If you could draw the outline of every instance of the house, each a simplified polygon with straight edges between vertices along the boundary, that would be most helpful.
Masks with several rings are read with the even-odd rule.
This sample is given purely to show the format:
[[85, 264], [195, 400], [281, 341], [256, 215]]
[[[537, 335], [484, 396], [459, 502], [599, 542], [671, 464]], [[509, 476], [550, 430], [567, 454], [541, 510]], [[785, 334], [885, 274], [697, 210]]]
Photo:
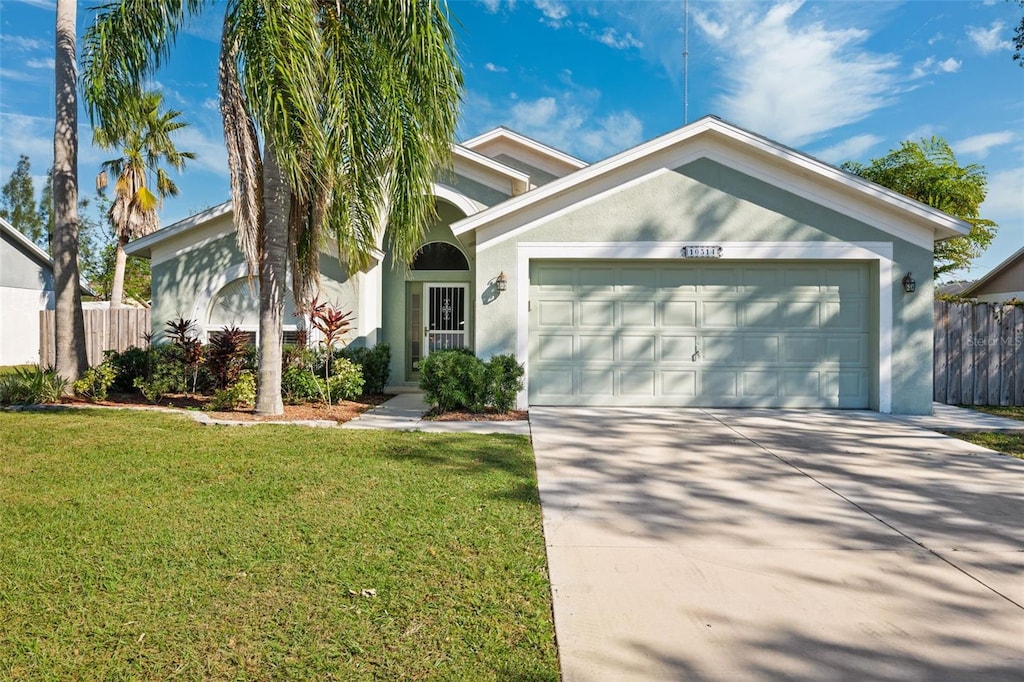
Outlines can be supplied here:
[[[935, 241], [965, 234], [970, 226], [962, 221], [717, 118], [708, 117], [592, 165], [502, 127], [454, 146], [453, 172], [440, 174], [434, 188], [438, 213], [410, 267], [394, 263], [388, 254], [352, 276], [329, 252], [320, 257], [326, 300], [357, 313], [355, 343], [390, 343], [393, 384], [415, 385], [421, 360], [437, 348], [466, 345], [482, 357], [513, 352], [527, 369], [520, 405], [741, 406], [859, 408], [904, 413], [931, 412], [932, 262]], [[178, 314], [197, 319], [205, 333], [231, 323], [256, 331], [257, 308], [234, 237], [230, 204], [224, 204], [131, 243], [129, 253], [152, 258], [154, 330]], [[287, 310], [288, 335], [303, 323]], [[902, 284], [908, 274], [919, 281], [915, 292]]]
[[[0, 366], [35, 364], [40, 362], [40, 310], [54, 310], [55, 300], [53, 270], [53, 261], [48, 254], [8, 222], [0, 217]], [[84, 295], [96, 295], [83, 280], [81, 290]]]
[[1024, 301], [1024, 246], [1001, 263], [996, 266], [987, 274], [964, 289], [959, 295], [964, 298], [973, 298], [983, 302], [1000, 303], [1015, 299]]

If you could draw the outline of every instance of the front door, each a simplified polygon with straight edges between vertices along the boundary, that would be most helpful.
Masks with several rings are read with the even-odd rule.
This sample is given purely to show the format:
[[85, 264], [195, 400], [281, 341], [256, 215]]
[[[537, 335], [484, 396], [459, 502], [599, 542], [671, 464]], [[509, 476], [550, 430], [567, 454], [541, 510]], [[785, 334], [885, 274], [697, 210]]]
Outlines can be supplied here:
[[435, 351], [454, 348], [461, 348], [467, 346], [466, 329], [466, 309], [468, 284], [425, 284], [424, 329], [425, 340], [423, 357]]

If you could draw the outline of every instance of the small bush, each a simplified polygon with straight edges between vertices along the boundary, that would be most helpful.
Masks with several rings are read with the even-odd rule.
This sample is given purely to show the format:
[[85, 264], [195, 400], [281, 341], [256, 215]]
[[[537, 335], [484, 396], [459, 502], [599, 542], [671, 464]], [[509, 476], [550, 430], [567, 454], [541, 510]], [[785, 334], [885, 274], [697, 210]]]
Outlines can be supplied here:
[[256, 395], [256, 380], [254, 374], [248, 371], [242, 371], [235, 382], [227, 388], [216, 391], [209, 405], [210, 410], [228, 410], [243, 407], [250, 408], [255, 405]]
[[390, 369], [391, 355], [389, 343], [380, 343], [371, 348], [363, 347], [344, 349], [341, 355], [360, 366], [364, 377], [364, 391], [368, 394], [377, 394], [384, 393], [390, 377]]
[[68, 385], [67, 380], [59, 376], [54, 369], [50, 368], [44, 370], [37, 366], [28, 368], [19, 368], [12, 372], [0, 376], [0, 405], [28, 405], [54, 403], [59, 402]]
[[117, 377], [117, 369], [106, 361], [99, 365], [89, 368], [78, 381], [74, 382], [73, 389], [76, 394], [87, 398], [95, 402], [106, 399], [110, 386], [114, 383]]
[[146, 400], [153, 404], [158, 404], [166, 394], [175, 392], [174, 380], [165, 376], [161, 376], [148, 380], [142, 377], [137, 377], [134, 381], [133, 386], [142, 393]]
[[524, 388], [523, 380], [524, 370], [521, 364], [517, 363], [514, 355], [507, 354], [493, 356], [486, 364], [488, 394], [487, 401], [497, 412], [508, 412], [515, 407], [517, 394]]
[[225, 328], [210, 335], [210, 341], [203, 355], [206, 367], [216, 388], [223, 389], [235, 383], [246, 366], [249, 342], [248, 334], [235, 326]]
[[426, 400], [442, 412], [459, 410], [482, 411], [486, 403], [487, 391], [487, 374], [485, 364], [470, 351], [462, 348], [432, 352], [422, 363], [420, 369], [420, 387], [425, 393]]
[[288, 366], [282, 373], [282, 396], [285, 403], [290, 404], [300, 404], [308, 402], [320, 402], [326, 399], [322, 383], [309, 368], [304, 368], [296, 366]]
[[116, 373], [115, 379], [110, 388], [115, 391], [126, 393], [133, 391], [135, 379], [140, 378], [147, 379], [151, 378], [155, 350], [148, 348], [131, 347], [121, 352], [111, 350], [104, 353], [104, 363], [113, 367]]
[[342, 400], [350, 400], [362, 394], [364, 385], [364, 379], [360, 367], [354, 363], [344, 358], [339, 358], [334, 361], [331, 376], [327, 379], [325, 392], [328, 403], [335, 404]]

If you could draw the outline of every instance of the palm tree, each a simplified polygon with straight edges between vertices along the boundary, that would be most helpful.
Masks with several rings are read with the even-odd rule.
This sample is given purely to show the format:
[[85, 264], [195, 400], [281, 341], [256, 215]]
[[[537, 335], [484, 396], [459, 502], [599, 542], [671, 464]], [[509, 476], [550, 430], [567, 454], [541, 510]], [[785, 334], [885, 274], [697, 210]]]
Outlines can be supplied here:
[[[289, 263], [298, 310], [306, 310], [319, 285], [319, 250], [330, 236], [350, 269], [359, 269], [385, 237], [397, 259], [410, 260], [434, 211], [430, 189], [437, 167], [448, 162], [462, 83], [446, 7], [435, 0], [284, 0], [277, 2], [229, 0], [225, 14], [219, 75], [221, 101], [239, 246], [259, 281], [261, 362], [256, 411], [276, 415], [283, 411], [280, 391], [283, 300]], [[207, 3], [198, 0], [152, 1], [149, 13], [121, 4], [102, 10], [85, 36], [85, 92], [91, 115], [102, 122], [116, 111], [118, 98], [131, 93], [169, 54], [174, 36], [186, 18]]]
[[78, 249], [78, 197], [77, 164], [78, 151], [76, 70], [76, 15], [77, 3], [73, 0], [58, 0], [56, 8], [55, 84], [56, 88], [54, 143], [54, 162], [52, 174], [54, 229], [53, 240], [55, 307], [55, 363], [58, 374], [68, 380], [68, 387], [84, 372], [87, 366], [84, 323], [81, 301]]
[[[117, 240], [114, 275], [110, 295], [110, 308], [122, 307], [126, 258], [124, 248], [130, 240], [147, 235], [159, 229], [160, 223], [157, 210], [163, 198], [179, 195], [178, 188], [165, 169], [161, 167], [161, 161], [179, 171], [183, 170], [186, 161], [196, 158], [192, 152], [178, 152], [171, 137], [172, 133], [189, 125], [176, 119], [182, 112], [172, 110], [161, 113], [162, 95], [157, 92], [147, 92], [136, 102], [125, 103], [120, 121], [94, 129], [94, 142], [104, 149], [120, 148], [121, 156], [103, 163], [102, 170], [97, 178], [97, 189], [102, 192], [108, 185], [108, 172], [117, 177], [114, 188], [114, 197], [107, 215]], [[147, 184], [147, 176], [152, 176], [158, 196], [154, 195]]]

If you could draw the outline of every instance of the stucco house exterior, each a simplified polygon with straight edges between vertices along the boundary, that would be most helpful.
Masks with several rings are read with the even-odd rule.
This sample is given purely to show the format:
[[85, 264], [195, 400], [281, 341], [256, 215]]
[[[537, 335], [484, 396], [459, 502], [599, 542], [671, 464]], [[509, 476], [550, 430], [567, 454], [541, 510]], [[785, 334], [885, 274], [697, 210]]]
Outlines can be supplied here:
[[[901, 413], [930, 413], [932, 395], [932, 254], [935, 241], [967, 233], [967, 223], [719, 119], [708, 117], [592, 165], [501, 127], [453, 147], [453, 171], [440, 174], [434, 187], [438, 217], [410, 268], [381, 253], [370, 268], [351, 275], [328, 251], [320, 259], [326, 300], [357, 313], [354, 343], [388, 342], [392, 349], [392, 383], [415, 386], [420, 361], [435, 349], [465, 344], [482, 357], [513, 352], [527, 370], [520, 405], [736, 406], [858, 408]], [[131, 243], [129, 253], [152, 258], [154, 332], [178, 314], [197, 320], [205, 333], [232, 322], [256, 331], [256, 300], [246, 283], [244, 262], [234, 243], [231, 206], [226, 203]], [[909, 293], [901, 283], [908, 272], [920, 283]]]
[[[40, 310], [54, 310], [55, 300], [52, 258], [6, 220], [0, 218], [0, 366], [35, 364], [40, 362]], [[84, 295], [94, 295], [93, 291], [83, 282], [80, 287]]]
[[962, 290], [959, 295], [966, 298], [973, 298], [982, 302], [1001, 303], [1015, 299], [1024, 301], [1024, 246], [1005, 260], [996, 266], [988, 273]]

